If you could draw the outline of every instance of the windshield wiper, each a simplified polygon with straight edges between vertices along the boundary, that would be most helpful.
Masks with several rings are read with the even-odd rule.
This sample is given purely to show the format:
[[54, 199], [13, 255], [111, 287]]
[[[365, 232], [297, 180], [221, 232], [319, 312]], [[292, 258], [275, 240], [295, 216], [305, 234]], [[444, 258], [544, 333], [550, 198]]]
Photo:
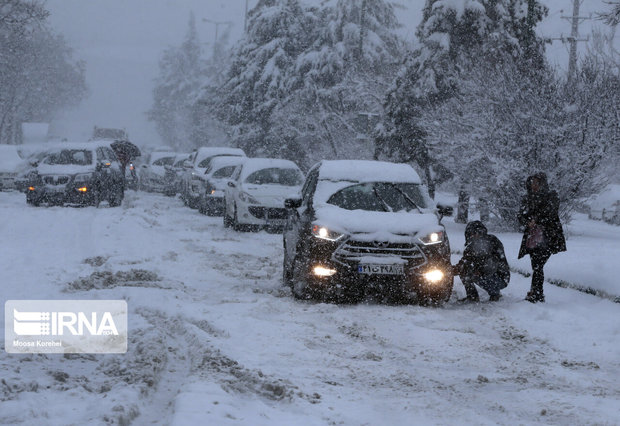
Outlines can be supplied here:
[[389, 185], [401, 194], [414, 208], [418, 210], [419, 213], [422, 213], [421, 209], [418, 206], [408, 195], [394, 184], [390, 183], [387, 185]]

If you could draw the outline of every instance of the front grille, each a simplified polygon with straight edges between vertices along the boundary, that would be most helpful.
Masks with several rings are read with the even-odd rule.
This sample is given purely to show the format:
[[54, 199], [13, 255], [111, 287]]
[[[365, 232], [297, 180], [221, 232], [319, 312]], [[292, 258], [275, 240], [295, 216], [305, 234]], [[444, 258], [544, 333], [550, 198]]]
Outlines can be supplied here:
[[380, 257], [398, 257], [408, 260], [410, 266], [418, 266], [426, 262], [426, 257], [416, 244], [408, 243], [372, 242], [366, 242], [350, 240], [345, 242], [334, 252], [334, 260], [338, 261], [342, 263], [356, 261], [360, 258], [365, 256]]
[[254, 206], [250, 206], [248, 209], [251, 214], [255, 217], [261, 219], [284, 219], [287, 217], [287, 213], [286, 209], [282, 208], [270, 208]]
[[43, 179], [44, 183], [51, 185], [64, 185], [68, 183], [69, 181], [69, 176], [44, 176]]

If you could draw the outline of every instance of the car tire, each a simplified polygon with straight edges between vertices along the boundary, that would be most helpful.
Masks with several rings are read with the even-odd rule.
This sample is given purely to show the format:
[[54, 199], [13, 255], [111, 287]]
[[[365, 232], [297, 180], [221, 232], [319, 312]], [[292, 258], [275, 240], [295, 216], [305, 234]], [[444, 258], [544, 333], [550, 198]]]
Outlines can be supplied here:
[[453, 287], [453, 278], [451, 275], [443, 287], [440, 291], [430, 292], [422, 292], [418, 294], [418, 303], [423, 306], [434, 306], [438, 307], [441, 306], [450, 299], [452, 293]]
[[287, 253], [286, 244], [284, 241], [283, 246], [283, 253], [284, 251], [283, 260], [283, 264], [282, 269], [283, 273], [282, 278], [282, 282], [283, 286], [286, 286], [292, 289], [292, 285], [293, 283], [289, 266], [289, 261]]
[[244, 230], [244, 226], [243, 225], [239, 223], [238, 218], [237, 209], [235, 204], [232, 222], [232, 227], [235, 231], [240, 232]]
[[232, 220], [228, 214], [226, 207], [224, 209], [223, 220], [223, 224], [225, 228], [230, 228], [232, 225]]
[[290, 283], [291, 291], [294, 298], [298, 300], [308, 300], [313, 298], [313, 295], [309, 288], [307, 266], [300, 259], [300, 255], [297, 253], [292, 263], [292, 267]]

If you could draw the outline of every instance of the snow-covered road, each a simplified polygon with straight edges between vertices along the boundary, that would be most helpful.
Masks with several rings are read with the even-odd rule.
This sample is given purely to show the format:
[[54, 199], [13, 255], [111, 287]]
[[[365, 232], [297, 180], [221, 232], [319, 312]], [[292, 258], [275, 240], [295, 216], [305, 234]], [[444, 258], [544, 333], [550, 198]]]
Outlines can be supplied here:
[[4, 299], [126, 299], [129, 307], [129, 349], [126, 355], [0, 355], [0, 424], [249, 424], [372, 424], [619, 424], [620, 409], [620, 304], [572, 290], [546, 286], [548, 303], [534, 306], [522, 300], [530, 281], [516, 273], [500, 302], [460, 305], [452, 301], [464, 292], [458, 283], [451, 302], [442, 308], [366, 304], [343, 306], [295, 301], [281, 284], [281, 236], [263, 232], [241, 234], [222, 227], [221, 218], [208, 218], [184, 207], [179, 200], [151, 194], [128, 192], [122, 208], [27, 208], [22, 194], [0, 192], [0, 293]]

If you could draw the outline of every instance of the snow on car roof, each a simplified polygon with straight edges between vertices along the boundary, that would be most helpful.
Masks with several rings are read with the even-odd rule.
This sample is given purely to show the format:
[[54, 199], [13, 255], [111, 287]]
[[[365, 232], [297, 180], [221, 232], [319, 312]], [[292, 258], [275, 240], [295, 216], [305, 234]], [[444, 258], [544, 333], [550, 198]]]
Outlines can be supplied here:
[[298, 166], [293, 162], [289, 160], [282, 159], [264, 158], [247, 158], [243, 164], [243, 168], [240, 177], [241, 180], [245, 180], [250, 174], [256, 171], [268, 168], [272, 168], [293, 169], [300, 170]]
[[195, 160], [195, 164], [199, 164], [203, 160], [208, 157], [216, 155], [220, 155], [239, 156], [245, 157], [245, 153], [242, 149], [229, 147], [202, 147], [197, 150]]
[[408, 164], [366, 160], [325, 160], [320, 163], [319, 180], [365, 182], [378, 182], [376, 181], [422, 184], [421, 179], [415, 170]]
[[58, 152], [64, 150], [94, 150], [102, 146], [110, 147], [110, 141], [92, 141], [90, 142], [64, 142], [55, 144], [49, 148], [49, 153]]
[[151, 153], [149, 161], [149, 164], [153, 164], [156, 161], [162, 158], [175, 158], [176, 154], [173, 152], [157, 151], [155, 151]]

